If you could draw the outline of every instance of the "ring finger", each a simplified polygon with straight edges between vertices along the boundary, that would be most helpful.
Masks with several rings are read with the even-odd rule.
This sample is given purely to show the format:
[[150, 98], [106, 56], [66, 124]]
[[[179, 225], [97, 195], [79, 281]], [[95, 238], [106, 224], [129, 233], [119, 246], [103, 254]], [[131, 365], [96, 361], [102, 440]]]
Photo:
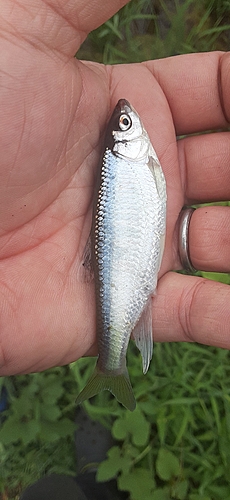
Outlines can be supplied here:
[[230, 254], [229, 250], [230, 246], [230, 207], [214, 206], [198, 208], [193, 214], [190, 222], [189, 231], [189, 248], [191, 263], [192, 261], [194, 268], [206, 271], [223, 272], [230, 272]]

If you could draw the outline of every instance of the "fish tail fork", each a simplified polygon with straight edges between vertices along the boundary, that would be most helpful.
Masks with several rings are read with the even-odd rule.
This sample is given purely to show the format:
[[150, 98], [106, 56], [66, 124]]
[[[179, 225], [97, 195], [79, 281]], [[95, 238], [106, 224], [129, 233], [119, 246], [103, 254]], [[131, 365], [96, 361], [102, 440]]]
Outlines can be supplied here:
[[124, 406], [131, 411], [135, 410], [136, 403], [131, 384], [127, 370], [123, 373], [118, 375], [108, 375], [100, 372], [96, 366], [94, 371], [87, 384], [79, 394], [76, 399], [76, 404], [80, 404], [84, 401], [94, 396], [100, 392], [104, 390], [109, 390], [116, 398]]

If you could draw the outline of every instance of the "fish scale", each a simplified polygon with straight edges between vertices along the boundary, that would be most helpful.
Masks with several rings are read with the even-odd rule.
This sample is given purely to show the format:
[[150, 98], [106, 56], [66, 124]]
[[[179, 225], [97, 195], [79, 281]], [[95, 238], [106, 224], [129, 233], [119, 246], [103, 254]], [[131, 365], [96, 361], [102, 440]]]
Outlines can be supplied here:
[[[111, 281], [105, 279], [102, 285], [109, 295], [109, 316], [110, 322], [114, 325], [114, 329], [127, 338], [127, 328], [131, 329], [136, 322], [137, 318], [131, 317], [128, 311], [135, 309], [135, 300], [133, 300], [136, 293], [140, 296], [142, 291], [140, 287], [141, 265], [145, 260], [149, 260], [149, 256], [146, 252], [146, 259], [143, 255], [143, 248], [146, 238], [145, 229], [143, 222], [148, 226], [151, 226], [151, 217], [148, 213], [146, 221], [146, 213], [139, 209], [137, 197], [139, 190], [140, 179], [135, 175], [133, 184], [129, 169], [119, 159], [111, 155], [107, 160], [108, 177], [110, 177], [110, 170], [114, 171], [112, 181], [116, 187], [117, 193], [110, 201], [110, 210], [109, 214], [104, 213], [110, 218], [112, 212], [112, 216], [113, 224], [109, 226], [113, 234], [111, 240], [111, 248], [108, 250], [112, 258], [111, 267], [108, 271], [110, 273]], [[132, 194], [133, 188], [136, 188], [135, 198], [135, 204], [130, 204], [130, 194]], [[123, 248], [129, 248], [130, 253], [121, 255]], [[124, 187], [122, 194], [119, 187], [121, 181]], [[122, 321], [124, 316], [128, 316], [126, 324]], [[149, 289], [146, 297], [143, 297], [144, 303], [149, 294]], [[139, 198], [142, 206], [142, 195]], [[148, 186], [146, 186], [147, 194], [149, 191]], [[105, 255], [104, 249], [102, 248], [103, 255]], [[144, 269], [146, 268], [145, 261], [144, 263]], [[120, 352], [120, 357], [124, 354]], [[143, 183], [143, 174], [141, 178]]]

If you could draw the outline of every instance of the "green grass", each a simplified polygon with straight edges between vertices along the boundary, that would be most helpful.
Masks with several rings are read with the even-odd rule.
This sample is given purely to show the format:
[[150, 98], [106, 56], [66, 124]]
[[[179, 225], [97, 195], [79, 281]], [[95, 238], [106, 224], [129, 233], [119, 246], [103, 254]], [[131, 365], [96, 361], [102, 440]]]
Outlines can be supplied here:
[[[99, 466], [97, 477], [100, 482], [116, 476], [119, 489], [128, 491], [132, 500], [143, 500], [143, 483], [145, 487], [145, 500], [205, 500], [226, 500], [230, 498], [229, 468], [230, 464], [230, 356], [228, 351], [194, 344], [157, 344], [149, 372], [144, 377], [141, 371], [141, 359], [135, 347], [131, 341], [128, 356], [128, 366], [137, 402], [137, 409], [132, 413], [125, 411], [109, 393], [104, 393], [85, 403], [84, 407], [92, 419], [100, 419], [105, 426], [111, 429], [115, 442], [108, 455], [108, 459]], [[0, 430], [0, 490], [6, 494], [5, 498], [17, 498], [16, 493], [41, 476], [53, 472], [74, 475], [76, 468], [74, 448], [74, 401], [77, 393], [92, 371], [95, 360], [82, 359], [68, 367], [58, 368], [37, 374], [6, 379], [10, 396], [10, 406]]]
[[228, 0], [199, 0], [187, 0], [183, 1], [175, 0], [133, 0], [102, 26], [90, 34], [76, 56], [88, 60], [92, 60], [109, 64], [137, 62], [179, 54], [202, 51], [217, 50], [228, 50], [230, 43], [230, 4]]
[[[115, 443], [108, 453], [108, 459], [98, 468], [98, 480], [103, 481], [115, 476], [119, 489], [128, 491], [130, 500], [172, 500], [230, 500], [229, 468], [230, 464], [230, 354], [225, 350], [191, 344], [156, 344], [150, 371], [143, 377], [140, 357], [131, 342], [128, 355], [128, 366], [138, 405], [133, 413], [125, 411], [109, 393], [102, 393], [93, 401], [86, 402], [84, 407], [92, 419], [98, 419], [111, 430]], [[56, 368], [43, 373], [0, 379], [0, 387], [6, 385], [9, 395], [9, 407], [6, 411], [0, 429], [0, 494], [4, 500], [17, 500], [23, 488], [43, 475], [53, 472], [74, 475], [76, 470], [74, 440], [75, 396], [91, 374], [95, 360], [82, 359], [68, 367]], [[133, 0], [110, 20], [91, 34], [78, 52], [78, 57], [105, 63], [129, 63], [184, 53], [219, 49], [228, 51], [230, 38], [230, 2], [226, 0], [187, 0], [183, 2], [163, 0]], [[209, 273], [200, 273], [206, 277], [230, 284], [230, 275]]]

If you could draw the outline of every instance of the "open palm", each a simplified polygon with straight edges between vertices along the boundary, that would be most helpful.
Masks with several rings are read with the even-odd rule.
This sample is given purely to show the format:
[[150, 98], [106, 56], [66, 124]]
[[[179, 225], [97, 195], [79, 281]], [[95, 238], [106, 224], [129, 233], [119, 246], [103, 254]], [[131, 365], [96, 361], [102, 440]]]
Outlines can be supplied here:
[[[101, 0], [49, 1], [35, 0], [28, 2], [9, 0], [4, 6], [0, 21], [1, 40], [0, 91], [1, 120], [0, 125], [0, 260], [0, 375], [42, 370], [56, 364], [65, 364], [87, 353], [96, 353], [94, 286], [78, 279], [82, 255], [91, 226], [91, 206], [106, 121], [119, 98], [127, 98], [138, 111], [150, 136], [166, 175], [168, 196], [167, 232], [166, 247], [160, 277], [158, 294], [153, 303], [155, 340], [194, 340], [229, 347], [228, 333], [229, 317], [228, 307], [229, 297], [228, 287], [194, 277], [176, 275], [169, 270], [179, 268], [176, 222], [182, 206], [188, 203], [229, 199], [229, 168], [230, 152], [228, 132], [185, 138], [177, 143], [176, 136], [216, 128], [225, 128], [230, 111], [230, 97], [226, 95], [229, 84], [229, 56], [220, 53], [198, 54], [139, 64], [110, 67], [75, 61], [74, 54], [89, 31], [103, 22], [127, 1], [114, 0], [105, 5]], [[228, 245], [229, 239], [228, 207], [210, 207], [197, 210], [191, 221], [190, 247], [193, 264], [202, 269], [224, 271], [229, 269]], [[218, 66], [222, 89], [219, 94]], [[224, 108], [219, 96], [226, 101]]]

